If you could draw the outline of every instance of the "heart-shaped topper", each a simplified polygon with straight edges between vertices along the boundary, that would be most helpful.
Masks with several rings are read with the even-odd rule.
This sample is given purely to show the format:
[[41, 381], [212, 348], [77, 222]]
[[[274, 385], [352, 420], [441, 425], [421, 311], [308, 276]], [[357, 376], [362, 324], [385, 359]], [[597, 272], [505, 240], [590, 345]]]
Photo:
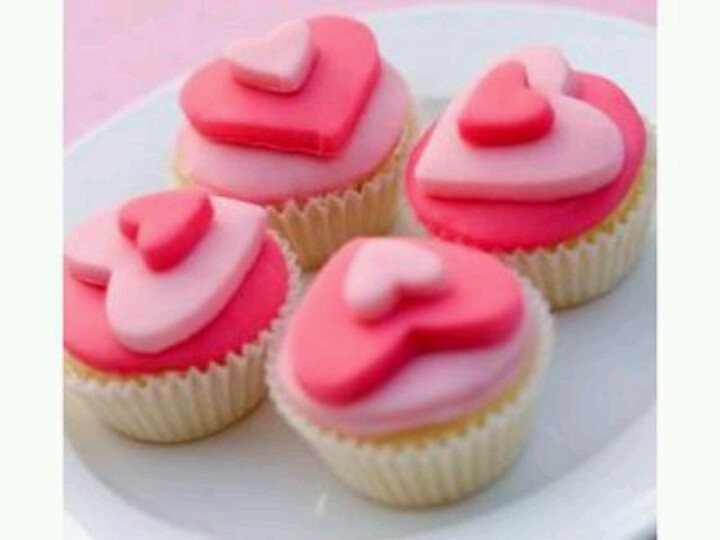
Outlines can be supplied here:
[[[265, 234], [266, 214], [264, 209], [247, 203], [212, 197], [214, 218], [200, 243], [180, 234], [180, 245], [185, 249], [194, 241], [194, 248], [184, 254], [183, 261], [162, 272], [156, 272], [149, 267], [139, 249], [120, 232], [118, 210], [100, 213], [77, 228], [68, 236], [65, 245], [65, 256], [70, 272], [74, 278], [90, 284], [105, 287], [105, 307], [108, 323], [119, 342], [132, 351], [150, 353], [162, 351], [190, 337], [216, 317], [240, 285], [256, 259]], [[177, 238], [177, 231], [169, 217], [155, 220], [155, 214], [167, 215], [165, 208], [159, 201], [178, 201], [173, 197], [141, 198], [130, 202], [145, 201], [125, 216], [127, 224], [138, 222], [135, 243], [148, 234], [159, 242], [149, 244], [162, 246], [164, 238]], [[144, 233], [149, 223], [150, 229], [151, 233]], [[132, 234], [134, 226], [126, 225]]]
[[[372, 324], [367, 324], [350, 311], [343, 291], [347, 291], [348, 275], [358, 270], [355, 262], [365, 260], [368, 265], [376, 249], [364, 248], [385, 240], [359, 239], [346, 244], [325, 266], [312, 284], [293, 318], [287, 334], [287, 346], [297, 380], [307, 392], [320, 402], [337, 405], [347, 404], [363, 397], [394, 374], [408, 361], [424, 352], [486, 346], [501, 342], [520, 326], [524, 310], [522, 287], [513, 274], [496, 257], [464, 247], [432, 240], [410, 238], [402, 240], [420, 251], [409, 250], [412, 259], [433, 266], [425, 256], [425, 251], [430, 251], [442, 261], [443, 289], [432, 300], [407, 303], [387, 317]], [[421, 280], [427, 292], [440, 284], [435, 268]]]
[[120, 208], [118, 219], [120, 229], [125, 236], [134, 243], [149, 268], [156, 271], [167, 270], [182, 261], [193, 249], [210, 227], [213, 215], [213, 209], [208, 195], [198, 190], [173, 190], [147, 195], [131, 200]]
[[325, 16], [308, 20], [315, 52], [315, 60], [303, 85], [295, 93], [288, 95], [262, 91], [237, 82], [235, 76], [237, 64], [225, 58], [207, 64], [190, 77], [182, 88], [180, 99], [183, 110], [195, 130], [211, 140], [234, 144], [270, 148], [277, 151], [294, 152], [323, 156], [333, 156], [342, 149], [352, 133], [375, 87], [381, 72], [381, 64], [376, 42], [369, 28], [360, 22], [341, 17]]
[[280, 93], [294, 93], [302, 87], [310, 71], [315, 55], [315, 51], [309, 25], [304, 21], [291, 21], [278, 27], [262, 38], [250, 38], [236, 41], [230, 44], [224, 56], [233, 64], [233, 75], [238, 82], [261, 90]]
[[447, 284], [442, 259], [433, 251], [406, 241], [397, 239], [379, 239], [367, 243], [359, 249], [348, 272], [344, 285], [344, 298], [354, 315], [361, 321], [370, 322], [383, 318], [398, 304], [403, 297], [422, 298], [432, 298], [442, 294]]
[[549, 132], [553, 124], [553, 110], [545, 95], [529, 87], [525, 67], [519, 62], [512, 61], [500, 64], [488, 73], [478, 84], [470, 95], [458, 120], [458, 124], [461, 135], [468, 142], [475, 145], [498, 146], [530, 142], [542, 137]]
[[[563, 93], [575, 90], [574, 78], [560, 50], [545, 47], [519, 51], [510, 56], [513, 60], [502, 63], [490, 73], [517, 82], [522, 77], [526, 82], [518, 86], [522, 92], [532, 92], [550, 104], [553, 113], [552, 128], [537, 139], [520, 144], [493, 145], [470, 143], [466, 137], [483, 136], [498, 132], [493, 129], [485, 131], [493, 122], [474, 122], [485, 114], [474, 101], [484, 86], [471, 88], [453, 100], [435, 125], [414, 169], [414, 176], [426, 194], [436, 198], [528, 202], [554, 201], [589, 194], [611, 183], [622, 169], [625, 149], [622, 134], [613, 119], [601, 109], [576, 96]], [[526, 107], [520, 99], [520, 126], [515, 126], [523, 138], [539, 131], [542, 105]], [[515, 113], [501, 111], [500, 127], [511, 129], [512, 122], [504, 122]], [[527, 80], [540, 84], [543, 90], [526, 88]], [[517, 67], [520, 62], [524, 66], [524, 75]], [[486, 115], [492, 120], [494, 113], [490, 109]]]

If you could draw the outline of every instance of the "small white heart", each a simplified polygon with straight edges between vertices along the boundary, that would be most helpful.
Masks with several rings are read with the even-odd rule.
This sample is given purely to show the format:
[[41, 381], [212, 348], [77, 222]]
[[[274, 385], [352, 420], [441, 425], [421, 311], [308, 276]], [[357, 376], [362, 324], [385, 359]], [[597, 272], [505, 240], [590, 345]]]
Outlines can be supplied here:
[[304, 21], [293, 21], [279, 26], [264, 37], [243, 39], [234, 42], [226, 49], [225, 57], [233, 64], [233, 75], [238, 82], [258, 89], [280, 93], [292, 93], [301, 88], [309, 73], [315, 55], [310, 26]]
[[446, 284], [446, 276], [442, 259], [432, 251], [407, 241], [396, 239], [378, 239], [368, 241], [356, 253], [344, 282], [344, 300], [356, 317], [363, 322], [371, 322], [381, 318], [393, 309], [402, 296], [433, 298], [444, 291]]

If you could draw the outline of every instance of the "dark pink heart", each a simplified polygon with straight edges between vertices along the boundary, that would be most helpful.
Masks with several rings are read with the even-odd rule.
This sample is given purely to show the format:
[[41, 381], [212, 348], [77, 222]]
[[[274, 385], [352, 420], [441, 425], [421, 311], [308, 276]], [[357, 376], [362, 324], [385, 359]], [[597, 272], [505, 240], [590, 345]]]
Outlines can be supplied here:
[[500, 64], [486, 75], [472, 92], [458, 120], [460, 133], [465, 140], [473, 145], [494, 146], [515, 144], [533, 141], [545, 135], [552, 127], [554, 116], [552, 106], [543, 94], [528, 86], [526, 70], [521, 62], [512, 61]]
[[133, 241], [148, 267], [157, 271], [169, 269], [184, 259], [208, 230], [213, 216], [213, 209], [207, 194], [194, 190], [177, 190], [161, 192], [133, 199], [121, 207], [118, 218], [120, 230], [129, 239]]
[[296, 93], [286, 95], [255, 89], [235, 80], [233, 63], [226, 59], [216, 60], [198, 71], [185, 83], [180, 96], [181, 106], [194, 128], [209, 139], [235, 144], [266, 147], [280, 150], [320, 155], [333, 155], [341, 149], [351, 134], [380, 75], [380, 61], [375, 40], [369, 29], [363, 24], [348, 18], [325, 16], [309, 20], [315, 52], [315, 60], [303, 85]]

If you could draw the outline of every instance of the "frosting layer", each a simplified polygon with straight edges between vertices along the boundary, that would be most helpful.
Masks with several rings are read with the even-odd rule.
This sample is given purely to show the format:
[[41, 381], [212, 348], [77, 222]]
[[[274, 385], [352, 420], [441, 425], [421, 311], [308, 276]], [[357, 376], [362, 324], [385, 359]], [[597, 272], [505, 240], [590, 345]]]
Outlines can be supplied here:
[[551, 246], [574, 237], [595, 226], [614, 210], [630, 190], [639, 173], [645, 154], [646, 136], [644, 124], [633, 104], [619, 87], [607, 79], [587, 73], [575, 73], [575, 97], [595, 107], [610, 117], [622, 134], [624, 157], [622, 167], [611, 183], [590, 193], [556, 200], [527, 202], [468, 199], [442, 199], [428, 195], [416, 177], [417, 166], [428, 144], [434, 127], [428, 130], [414, 149], [407, 166], [406, 193], [415, 213], [425, 226], [443, 236], [458, 237], [464, 241], [484, 249], [510, 251], [517, 248], [528, 249]]
[[[83, 280], [83, 274], [78, 274], [77, 269], [90, 267], [107, 268], [105, 310], [109, 324], [115, 335], [127, 348], [144, 353], [158, 352], [181, 342], [204, 326], [218, 314], [241, 283], [256, 260], [266, 230], [266, 210], [244, 202], [212, 197], [214, 216], [205, 233], [182, 262], [169, 269], [158, 271], [147, 265], [141, 249], [121, 233], [129, 216], [143, 216], [143, 231], [154, 231], [156, 237], [186, 241], [184, 236], [177, 237], [173, 231], [186, 229], [184, 221], [173, 223], [167, 220], [183, 215], [177, 200], [194, 200], [188, 196], [210, 197], [200, 192], [185, 192], [176, 190], [162, 192], [133, 199], [117, 210], [103, 212], [72, 232], [66, 240], [65, 255], [76, 278]], [[93, 270], [90, 282], [97, 285], [95, 278], [101, 272]], [[93, 246], [102, 245], [106, 251], [98, 252]], [[131, 212], [140, 209], [145, 213]]]
[[489, 346], [505, 341], [519, 326], [524, 312], [522, 289], [516, 277], [493, 256], [460, 246], [424, 239], [392, 239], [432, 251], [442, 259], [446, 284], [436, 295], [402, 298], [379, 320], [358, 320], [354, 309], [343, 294], [347, 279], [358, 253], [367, 246], [388, 241], [383, 239], [360, 239], [348, 243], [328, 262], [307, 292], [288, 329], [286, 339], [293, 362], [294, 373], [304, 390], [316, 400], [331, 405], [346, 405], [361, 399], [387, 383], [410, 359], [427, 352]]
[[363, 398], [347, 405], [335, 406], [318, 401], [308, 394], [298, 382], [292, 370], [293, 359], [287, 347], [280, 353], [278, 369], [279, 380], [289, 397], [302, 413], [324, 427], [343, 433], [359, 436], [365, 436], [395, 433], [447, 422], [474, 413], [500, 395], [520, 374], [527, 351], [531, 322], [527, 319], [509, 339], [493, 346], [425, 353], [411, 359], [385, 384]]
[[220, 313], [202, 329], [181, 343], [159, 353], [145, 354], [131, 351], [119, 342], [109, 325], [105, 312], [106, 290], [74, 278], [66, 262], [64, 270], [64, 346], [66, 351], [83, 363], [103, 372], [127, 376], [158, 373], [175, 370], [183, 371], [193, 367], [203, 371], [212, 362], [222, 360], [228, 352], [242, 349], [243, 345], [256, 339], [278, 314], [288, 294], [288, 268], [281, 249], [273, 239], [265, 236], [255, 263]]
[[335, 156], [323, 158], [303, 154], [285, 153], [266, 149], [218, 143], [204, 137], [188, 124], [182, 127], [177, 140], [177, 166], [180, 174], [215, 193], [261, 204], [281, 203], [291, 199], [301, 199], [342, 189], [367, 176], [390, 154], [400, 139], [408, 119], [410, 98], [408, 89], [399, 74], [390, 66], [385, 63], [378, 83], [345, 146]]

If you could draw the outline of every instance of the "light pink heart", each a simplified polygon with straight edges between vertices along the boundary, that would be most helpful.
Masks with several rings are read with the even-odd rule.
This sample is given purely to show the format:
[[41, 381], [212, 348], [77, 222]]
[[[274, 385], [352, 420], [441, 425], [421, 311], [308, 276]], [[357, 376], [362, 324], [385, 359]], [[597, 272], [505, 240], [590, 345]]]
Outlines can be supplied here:
[[525, 64], [529, 86], [546, 93], [560, 93], [568, 95], [574, 95], [577, 86], [575, 74], [564, 55], [558, 48], [547, 46], [526, 46], [506, 56], [499, 62], [517, 61]]
[[360, 320], [370, 322], [381, 318], [394, 308], [402, 297], [434, 297], [442, 292], [446, 284], [446, 277], [441, 258], [433, 251], [405, 241], [390, 239], [380, 239], [365, 244], [358, 251], [350, 268], [344, 284], [344, 298], [354, 315]]
[[118, 226], [117, 210], [99, 214], [72, 232], [65, 242], [65, 258], [74, 277], [92, 284], [107, 287], [105, 305], [108, 322], [119, 341], [130, 350], [145, 353], [152, 353], [164, 350], [185, 340], [203, 327], [219, 313], [239, 286], [258, 255], [265, 231], [266, 213], [262, 208], [242, 202], [213, 198], [214, 216], [212, 225], [190, 254], [177, 265], [163, 272], [152, 271], [146, 264], [141, 255], [121, 233]]
[[466, 91], [452, 102], [437, 123], [415, 170], [417, 181], [429, 195], [441, 198], [460, 198], [530, 202], [552, 200], [577, 196], [595, 191], [611, 182], [622, 168], [624, 153], [622, 134], [611, 118], [598, 109], [580, 100], [562, 93], [573, 88], [572, 77], [561, 54], [553, 49], [540, 51], [520, 52], [508, 57], [525, 64], [530, 84], [538, 84], [545, 91], [554, 111], [554, 126], [544, 137], [526, 144], [494, 147], [473, 146], [462, 139], [458, 127], [458, 121], [472, 90]]
[[315, 54], [310, 27], [305, 21], [292, 21], [279, 26], [264, 37], [239, 40], [231, 43], [224, 56], [233, 63], [233, 74], [238, 82], [263, 90], [281, 93], [292, 93], [301, 88], [310, 71]]

